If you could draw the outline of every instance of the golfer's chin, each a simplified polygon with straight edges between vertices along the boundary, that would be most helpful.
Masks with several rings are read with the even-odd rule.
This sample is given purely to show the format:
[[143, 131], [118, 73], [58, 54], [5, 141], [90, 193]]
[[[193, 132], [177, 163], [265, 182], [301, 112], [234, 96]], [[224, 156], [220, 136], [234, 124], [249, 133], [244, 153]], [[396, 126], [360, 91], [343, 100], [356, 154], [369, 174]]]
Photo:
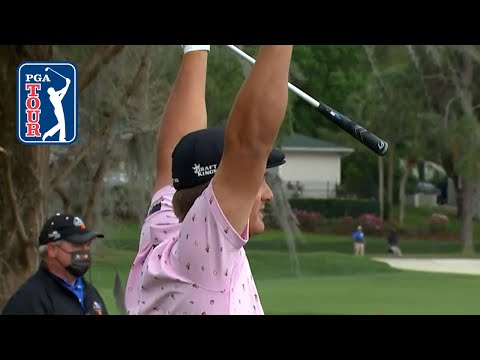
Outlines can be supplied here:
[[255, 221], [250, 222], [250, 228], [249, 235], [252, 236], [262, 233], [265, 231], [265, 226], [263, 220], [256, 218]]

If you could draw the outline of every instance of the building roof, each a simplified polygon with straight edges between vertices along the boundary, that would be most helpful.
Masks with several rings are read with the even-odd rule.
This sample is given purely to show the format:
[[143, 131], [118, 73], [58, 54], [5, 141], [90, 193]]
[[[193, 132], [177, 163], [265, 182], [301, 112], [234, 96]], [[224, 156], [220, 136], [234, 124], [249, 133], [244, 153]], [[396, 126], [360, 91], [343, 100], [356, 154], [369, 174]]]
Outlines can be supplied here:
[[330, 152], [346, 153], [350, 153], [354, 151], [353, 149], [322, 140], [314, 138], [299, 134], [293, 134], [285, 138], [281, 146], [283, 150], [298, 151]]

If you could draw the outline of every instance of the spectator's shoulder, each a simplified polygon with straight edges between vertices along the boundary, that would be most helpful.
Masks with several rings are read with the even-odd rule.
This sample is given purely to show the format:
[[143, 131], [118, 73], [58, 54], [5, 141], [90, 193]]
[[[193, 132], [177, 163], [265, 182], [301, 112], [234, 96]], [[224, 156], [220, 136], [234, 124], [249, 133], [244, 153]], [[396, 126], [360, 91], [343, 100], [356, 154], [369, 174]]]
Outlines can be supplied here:
[[41, 284], [37, 274], [35, 274], [26, 280], [12, 295], [5, 306], [2, 312], [3, 315], [30, 314], [45, 314], [45, 287]]

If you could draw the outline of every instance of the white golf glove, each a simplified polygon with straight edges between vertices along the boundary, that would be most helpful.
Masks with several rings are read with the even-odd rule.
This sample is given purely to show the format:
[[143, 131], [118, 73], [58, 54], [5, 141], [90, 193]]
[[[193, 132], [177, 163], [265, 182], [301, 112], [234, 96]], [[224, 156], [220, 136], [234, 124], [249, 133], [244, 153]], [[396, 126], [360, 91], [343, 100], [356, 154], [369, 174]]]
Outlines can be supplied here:
[[201, 50], [210, 51], [210, 45], [180, 45], [182, 48], [184, 53], [187, 53], [191, 51], [196, 51]]

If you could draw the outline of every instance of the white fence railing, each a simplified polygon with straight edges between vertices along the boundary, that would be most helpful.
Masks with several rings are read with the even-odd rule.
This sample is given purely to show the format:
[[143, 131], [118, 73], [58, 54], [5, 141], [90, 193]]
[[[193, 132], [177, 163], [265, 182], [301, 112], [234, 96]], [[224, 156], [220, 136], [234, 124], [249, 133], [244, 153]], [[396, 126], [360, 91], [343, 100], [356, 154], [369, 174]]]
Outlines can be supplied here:
[[285, 181], [284, 184], [286, 192], [289, 197], [306, 198], [336, 198], [337, 194], [336, 190], [338, 185], [336, 182], [322, 181]]

